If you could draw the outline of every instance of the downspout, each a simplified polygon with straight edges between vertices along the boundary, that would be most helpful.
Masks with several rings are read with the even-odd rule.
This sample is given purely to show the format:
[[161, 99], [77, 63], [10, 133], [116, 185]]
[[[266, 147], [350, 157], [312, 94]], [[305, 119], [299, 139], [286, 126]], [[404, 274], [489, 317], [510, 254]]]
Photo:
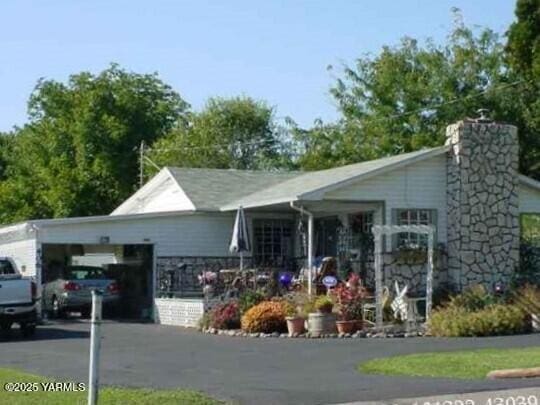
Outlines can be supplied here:
[[300, 212], [301, 216], [305, 213], [308, 217], [308, 250], [307, 254], [308, 258], [307, 262], [308, 270], [308, 293], [311, 297], [312, 293], [312, 284], [313, 276], [312, 278], [313, 264], [313, 246], [314, 214], [304, 209], [304, 207], [299, 207], [295, 206], [293, 201], [290, 201], [290, 207], [294, 210]]

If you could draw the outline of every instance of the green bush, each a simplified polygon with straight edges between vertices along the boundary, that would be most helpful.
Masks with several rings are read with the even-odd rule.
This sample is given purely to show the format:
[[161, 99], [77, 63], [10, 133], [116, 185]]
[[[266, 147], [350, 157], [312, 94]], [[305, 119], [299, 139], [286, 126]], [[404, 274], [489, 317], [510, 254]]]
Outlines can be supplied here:
[[484, 336], [503, 335], [521, 333], [527, 330], [526, 314], [517, 305], [501, 304], [491, 304], [477, 310], [470, 310], [462, 306], [458, 306], [451, 302], [450, 304], [432, 312], [429, 324], [429, 329], [432, 335], [443, 337]]
[[263, 293], [256, 291], [246, 291], [240, 295], [238, 302], [241, 314], [243, 314], [251, 308], [256, 305], [263, 301], [264, 301], [265, 297]]
[[468, 288], [460, 294], [450, 298], [450, 302], [453, 306], [457, 307], [462, 308], [468, 311], [476, 311], [484, 309], [488, 306], [496, 303], [496, 298], [488, 292], [483, 285], [476, 285]]

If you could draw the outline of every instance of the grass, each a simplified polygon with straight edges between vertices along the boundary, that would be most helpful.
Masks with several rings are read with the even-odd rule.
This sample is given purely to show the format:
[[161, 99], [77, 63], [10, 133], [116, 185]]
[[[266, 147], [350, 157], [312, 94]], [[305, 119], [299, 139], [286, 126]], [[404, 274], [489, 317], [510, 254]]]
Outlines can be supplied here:
[[488, 372], [498, 369], [540, 367], [540, 347], [529, 347], [516, 349], [487, 349], [467, 351], [416, 354], [375, 359], [358, 365], [358, 370], [365, 373], [374, 374], [455, 378], [462, 379], [484, 379]]
[[[126, 404], [146, 405], [157, 404], [163, 405], [170, 404], [209, 405], [216, 405], [221, 403], [195, 391], [185, 390], [158, 390], [131, 388], [105, 387], [99, 391], [99, 405]], [[10, 369], [0, 368], [0, 404], [21, 405], [34, 404], [47, 405], [86, 404], [87, 398], [87, 391], [82, 392], [44, 392], [40, 384], [37, 392], [7, 392], [4, 387], [6, 383], [11, 382], [41, 383], [57, 381], [51, 379]]]

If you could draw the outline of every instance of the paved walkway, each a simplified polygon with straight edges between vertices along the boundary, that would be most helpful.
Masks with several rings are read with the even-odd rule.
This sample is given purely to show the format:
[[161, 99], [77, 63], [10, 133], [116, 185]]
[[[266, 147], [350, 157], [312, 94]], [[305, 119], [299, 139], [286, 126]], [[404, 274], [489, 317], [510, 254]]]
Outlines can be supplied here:
[[[540, 335], [488, 338], [439, 339], [431, 338], [381, 339], [339, 339], [317, 340], [269, 338], [265, 339], [238, 338], [200, 334], [194, 331], [158, 325], [108, 322], [103, 326], [104, 338], [102, 343], [101, 380], [103, 384], [165, 388], [189, 388], [204, 391], [215, 397], [243, 404], [324, 404], [425, 396], [532, 386], [540, 386], [540, 380], [473, 381], [402, 377], [390, 377], [359, 374], [355, 369], [359, 362], [378, 357], [428, 351], [443, 351], [489, 347], [502, 348], [540, 345]], [[34, 340], [23, 340], [17, 337], [9, 341], [0, 342], [0, 367], [13, 367], [35, 373], [85, 382], [87, 378], [88, 338], [89, 324], [73, 322], [40, 327]]]

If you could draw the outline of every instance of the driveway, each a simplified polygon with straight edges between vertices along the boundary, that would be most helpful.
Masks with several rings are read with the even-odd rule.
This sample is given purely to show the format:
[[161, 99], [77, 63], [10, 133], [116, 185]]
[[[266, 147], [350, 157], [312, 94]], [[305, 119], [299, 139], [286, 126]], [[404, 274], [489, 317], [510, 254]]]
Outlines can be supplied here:
[[[429, 338], [385, 339], [340, 339], [318, 340], [269, 338], [263, 339], [239, 338], [199, 334], [195, 331], [151, 324], [108, 322], [103, 325], [103, 336], [101, 362], [101, 380], [102, 384], [164, 388], [189, 388], [203, 391], [217, 398], [244, 404], [321, 404], [409, 397], [534, 386], [540, 387], [540, 380], [473, 381], [364, 375], [354, 371], [357, 363], [376, 357], [430, 351], [448, 351], [461, 349], [518, 347], [540, 345], [540, 334], [508, 337], [447, 339]], [[33, 373], [83, 382], [87, 380], [89, 332], [89, 324], [84, 322], [65, 322], [40, 327], [34, 340], [22, 340], [15, 336], [12, 340], [0, 342], [0, 366], [22, 369]]]

